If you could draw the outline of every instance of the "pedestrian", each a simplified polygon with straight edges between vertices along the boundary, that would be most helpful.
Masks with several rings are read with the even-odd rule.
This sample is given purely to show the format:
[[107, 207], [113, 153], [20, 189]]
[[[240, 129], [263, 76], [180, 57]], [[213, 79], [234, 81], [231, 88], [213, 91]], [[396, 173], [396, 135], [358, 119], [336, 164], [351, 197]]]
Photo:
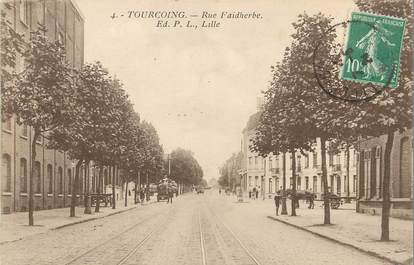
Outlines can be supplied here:
[[260, 187], [256, 189], [256, 199], [258, 199], [259, 189]]
[[146, 196], [146, 201], [149, 201], [150, 200], [150, 196], [149, 189], [148, 187], [145, 188]]
[[254, 187], [253, 190], [252, 195], [254, 200], [256, 197], [256, 187]]
[[168, 188], [167, 195], [168, 196], [167, 201], [167, 205], [170, 201], [172, 205], [173, 193], [171, 188]]
[[274, 196], [274, 200], [276, 208], [276, 216], [278, 216], [278, 212], [280, 204], [280, 196], [281, 195], [277, 194]]
[[249, 199], [251, 199], [252, 191], [250, 187], [249, 190]]
[[143, 204], [145, 199], [145, 193], [143, 189], [141, 187], [140, 192], [140, 200], [141, 204]]
[[311, 194], [309, 198], [309, 207], [307, 208], [311, 209], [314, 209], [314, 196], [316, 195], [312, 194]]

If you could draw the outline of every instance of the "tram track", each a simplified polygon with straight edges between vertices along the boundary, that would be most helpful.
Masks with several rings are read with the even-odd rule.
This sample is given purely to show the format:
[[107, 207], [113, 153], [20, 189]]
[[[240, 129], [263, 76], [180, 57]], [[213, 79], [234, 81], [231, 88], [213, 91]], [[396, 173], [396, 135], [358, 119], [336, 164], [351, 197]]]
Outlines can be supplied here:
[[[121, 237], [126, 235], [130, 232], [139, 227], [143, 224], [157, 216], [161, 215], [161, 211], [156, 213], [151, 215], [143, 219], [126, 229], [114, 236], [110, 238], [91, 248], [79, 255], [74, 258], [65, 264], [67, 265], [76, 264], [86, 264], [82, 262], [81, 263], [77, 263], [84, 258], [86, 258], [90, 255], [91, 256], [95, 255], [94, 251], [96, 251], [100, 248], [105, 248], [108, 244], [117, 240], [121, 239]], [[135, 245], [132, 250], [128, 251], [126, 255], [124, 255], [116, 262], [113, 264], [123, 264], [141, 247], [149, 240], [160, 226], [160, 224], [165, 223], [166, 221], [165, 219], [160, 222], [156, 222], [153, 229], [149, 233], [145, 234], [144, 238]], [[171, 215], [172, 209], [169, 209], [167, 215]]]
[[[216, 213], [212, 210], [212, 207], [206, 205], [209, 203], [203, 202], [204, 206], [210, 214], [210, 216], [214, 221], [215, 224], [220, 224], [229, 235], [236, 241], [245, 254], [250, 260], [249, 264], [262, 265], [262, 264], [256, 257], [250, 249], [243, 242], [228, 225], [226, 225], [222, 219], [218, 217]], [[215, 232], [215, 236], [221, 237], [221, 241], [225, 241], [222, 234], [218, 232]], [[208, 264], [207, 262], [205, 263], [201, 263], [204, 265]], [[206, 256], [202, 259], [206, 260]], [[240, 264], [237, 262], [232, 262], [238, 264]], [[200, 232], [201, 230], [201, 224], [200, 226]]]
[[206, 265], [206, 253], [204, 243], [204, 238], [202, 229], [200, 213], [200, 209], [198, 209], [198, 222], [199, 226], [200, 240], [201, 255], [202, 265]]

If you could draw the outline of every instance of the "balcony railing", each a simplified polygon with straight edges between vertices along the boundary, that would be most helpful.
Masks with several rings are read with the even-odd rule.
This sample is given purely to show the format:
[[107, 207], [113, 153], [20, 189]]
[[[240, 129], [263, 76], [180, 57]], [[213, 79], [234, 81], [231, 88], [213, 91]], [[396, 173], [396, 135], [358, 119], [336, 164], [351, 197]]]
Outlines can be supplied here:
[[270, 170], [272, 174], [280, 174], [280, 168], [271, 168]]
[[332, 168], [333, 171], [341, 171], [341, 164], [335, 164], [337, 165], [333, 165]]
[[313, 168], [317, 170], [317, 171], [321, 171], [322, 169], [321, 170], [321, 165], [313, 165]]

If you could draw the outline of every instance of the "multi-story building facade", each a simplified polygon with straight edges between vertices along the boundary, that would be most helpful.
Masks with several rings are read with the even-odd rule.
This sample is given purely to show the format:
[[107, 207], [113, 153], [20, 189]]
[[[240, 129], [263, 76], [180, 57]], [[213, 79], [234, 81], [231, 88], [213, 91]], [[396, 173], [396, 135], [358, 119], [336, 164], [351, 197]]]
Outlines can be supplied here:
[[[382, 195], [384, 168], [384, 154], [387, 135], [382, 136], [364, 141], [359, 144], [360, 153], [359, 157], [358, 172], [359, 179], [358, 183], [359, 187], [357, 206], [357, 211], [373, 214], [381, 214], [383, 193]], [[401, 133], [395, 133], [391, 156], [390, 194], [391, 200], [391, 216], [409, 219], [413, 218], [412, 206], [413, 204], [413, 173], [412, 169], [413, 161], [413, 142], [412, 129]]]
[[[241, 180], [241, 184], [244, 191], [250, 191], [255, 187], [260, 190], [261, 196], [267, 197], [274, 194], [283, 187], [283, 173], [285, 170], [286, 189], [291, 189], [293, 181], [292, 176], [292, 156], [290, 153], [282, 154], [269, 154], [264, 158], [253, 152], [249, 148], [256, 133], [255, 129], [257, 125], [260, 114], [259, 112], [251, 116], [243, 132], [242, 141], [242, 151], [244, 155], [245, 166], [240, 172]], [[349, 149], [349, 172], [347, 175], [347, 162], [346, 151], [341, 151], [337, 153], [331, 153], [327, 154], [328, 185], [329, 191], [344, 197], [356, 198], [358, 185], [357, 172], [357, 152], [352, 148]], [[299, 151], [295, 153], [296, 159], [296, 178], [297, 190], [306, 190], [314, 192], [320, 200], [323, 193], [321, 162], [321, 152], [319, 139], [316, 139], [316, 143], [313, 152], [306, 152], [303, 154]]]
[[[45, 25], [47, 30], [46, 34], [49, 40], [59, 40], [64, 44], [68, 63], [73, 67], [78, 68], [82, 66], [84, 58], [84, 18], [81, 12], [74, 2], [70, 0], [57, 1], [53, 0], [30, 1], [26, 0], [14, 0], [1, 3], [1, 8], [14, 30], [28, 38], [31, 31], [36, 30], [38, 24]], [[18, 124], [14, 116], [10, 119], [2, 122], [1, 129], [2, 172], [1, 177], [1, 212], [6, 213], [17, 211], [26, 211], [28, 207], [29, 182], [31, 165], [31, 143], [34, 132], [30, 127]], [[42, 135], [36, 145], [36, 160], [33, 165], [34, 171], [34, 206], [35, 210], [65, 207], [70, 204], [75, 168], [75, 161], [69, 159], [66, 153], [55, 150], [47, 149], [47, 135]], [[80, 178], [80, 194], [78, 198], [82, 199], [84, 192], [88, 190], [93, 193], [99, 189], [104, 193], [106, 186], [111, 184], [111, 179], [113, 168], [104, 168], [102, 184], [98, 185], [98, 168], [91, 162], [87, 168], [83, 168]], [[117, 198], [122, 198], [118, 170], [116, 174], [117, 192]], [[23, 66], [22, 61], [17, 58], [16, 71], [21, 70]]]

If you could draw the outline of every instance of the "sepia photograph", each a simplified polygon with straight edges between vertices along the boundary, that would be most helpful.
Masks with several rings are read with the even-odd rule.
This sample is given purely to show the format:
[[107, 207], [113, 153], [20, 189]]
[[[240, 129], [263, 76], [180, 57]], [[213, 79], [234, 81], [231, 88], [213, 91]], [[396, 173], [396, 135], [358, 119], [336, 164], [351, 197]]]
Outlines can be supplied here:
[[101, 0], [0, 0], [1, 169], [0, 182], [0, 265], [375, 265], [413, 265], [413, 161], [414, 155], [413, 118], [413, 41], [414, 13], [413, 0]]

